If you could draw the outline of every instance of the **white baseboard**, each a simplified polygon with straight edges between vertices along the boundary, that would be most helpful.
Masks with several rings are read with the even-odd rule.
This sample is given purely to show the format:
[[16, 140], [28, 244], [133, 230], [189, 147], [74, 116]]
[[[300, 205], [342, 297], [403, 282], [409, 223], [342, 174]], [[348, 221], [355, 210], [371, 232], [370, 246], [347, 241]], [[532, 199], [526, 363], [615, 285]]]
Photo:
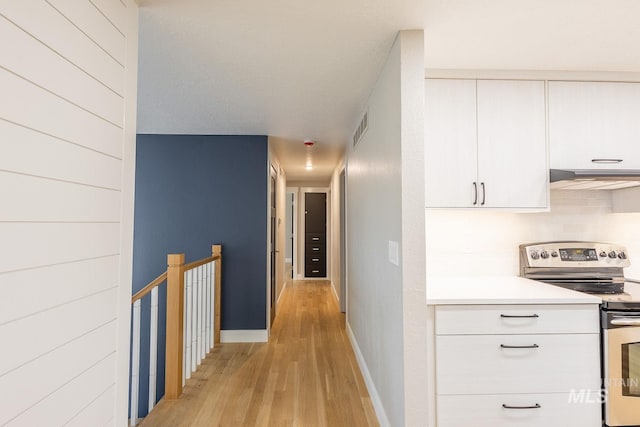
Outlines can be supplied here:
[[346, 331], [355, 354], [356, 359], [361, 371], [375, 411], [380, 425], [382, 427], [391, 427], [391, 426], [372, 378], [369, 370], [348, 322], [346, 325]]
[[268, 332], [265, 328], [264, 330], [220, 330], [220, 339], [221, 343], [240, 343], [263, 342], [268, 342]]
[[335, 298], [339, 305], [340, 302], [339, 297], [334, 285], [333, 280], [330, 281], [330, 286], [332, 290], [332, 292]]

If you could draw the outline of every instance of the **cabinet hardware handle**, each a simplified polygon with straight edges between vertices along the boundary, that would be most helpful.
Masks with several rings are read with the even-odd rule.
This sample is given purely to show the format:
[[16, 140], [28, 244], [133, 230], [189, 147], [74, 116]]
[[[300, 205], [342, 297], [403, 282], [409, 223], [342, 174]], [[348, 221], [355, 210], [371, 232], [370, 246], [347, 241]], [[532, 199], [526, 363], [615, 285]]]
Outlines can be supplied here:
[[478, 199], [478, 192], [477, 183], [475, 182], [473, 182], [474, 192], [474, 198], [473, 205], [477, 205]]
[[503, 318], [539, 318], [539, 315], [535, 314], [529, 315], [509, 315], [501, 314], [500, 317]]
[[312, 273], [319, 273], [319, 270], [312, 270]]
[[602, 158], [598, 158], [596, 159], [592, 159], [591, 162], [595, 163], [614, 164], [623, 162], [623, 159], [612, 159]]
[[319, 258], [313, 258], [312, 261], [314, 262], [318, 262], [319, 260]]
[[312, 240], [317, 241], [319, 240], [319, 237], [313, 237]]
[[316, 247], [312, 248], [313, 251], [319, 251], [319, 248], [314, 248]]
[[503, 408], [506, 409], [538, 409], [542, 406], [536, 403], [535, 405], [531, 406], [514, 406], [503, 404], [502, 405]]
[[485, 205], [486, 195], [485, 183], [483, 182], [481, 182], [482, 194], [482, 200], [481, 205]]
[[534, 349], [539, 348], [539, 345], [535, 344], [531, 345], [519, 346], [506, 345], [502, 344], [501, 343], [500, 348], [507, 349]]

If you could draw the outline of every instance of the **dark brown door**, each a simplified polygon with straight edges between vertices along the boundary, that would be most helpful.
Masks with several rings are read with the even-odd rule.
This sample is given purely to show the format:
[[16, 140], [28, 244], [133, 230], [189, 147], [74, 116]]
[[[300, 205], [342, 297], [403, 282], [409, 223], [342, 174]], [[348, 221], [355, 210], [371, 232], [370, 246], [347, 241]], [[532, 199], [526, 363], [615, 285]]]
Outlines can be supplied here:
[[271, 225], [270, 245], [271, 249], [270, 256], [270, 293], [271, 297], [270, 302], [270, 312], [271, 322], [273, 325], [276, 313], [276, 303], [277, 299], [276, 290], [276, 273], [277, 263], [276, 263], [278, 251], [276, 247], [277, 235], [276, 206], [276, 179], [272, 175], [271, 180], [270, 205], [270, 219]]
[[326, 277], [326, 193], [315, 193], [305, 193], [305, 277]]

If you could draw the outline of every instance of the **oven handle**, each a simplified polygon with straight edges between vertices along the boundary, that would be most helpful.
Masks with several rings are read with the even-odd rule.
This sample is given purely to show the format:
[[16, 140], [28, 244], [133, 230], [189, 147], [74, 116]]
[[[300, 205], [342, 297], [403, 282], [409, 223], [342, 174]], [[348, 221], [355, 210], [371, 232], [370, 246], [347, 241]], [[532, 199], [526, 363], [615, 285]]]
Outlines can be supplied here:
[[640, 317], [614, 317], [610, 322], [610, 324], [620, 326], [640, 326]]

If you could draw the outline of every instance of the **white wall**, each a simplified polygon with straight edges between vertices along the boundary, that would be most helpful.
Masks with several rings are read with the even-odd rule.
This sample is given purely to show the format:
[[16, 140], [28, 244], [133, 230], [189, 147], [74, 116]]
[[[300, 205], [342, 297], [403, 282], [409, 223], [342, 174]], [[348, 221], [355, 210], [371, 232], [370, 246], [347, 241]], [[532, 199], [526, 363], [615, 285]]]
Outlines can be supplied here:
[[[135, 79], [137, 32], [137, 6], [131, 1], [28, 0], [0, 3], [0, 52], [0, 92], [4, 95], [0, 107], [0, 191], [1, 202], [0, 219], [0, 338], [4, 350], [0, 355], [0, 425], [17, 426], [52, 425], [121, 425], [125, 419], [116, 418], [116, 407], [123, 404], [126, 418], [126, 399], [120, 393], [127, 381], [121, 361], [128, 363], [128, 339], [117, 334], [128, 321], [131, 291], [130, 274], [127, 282], [120, 280], [121, 262], [124, 270], [131, 260], [121, 244], [122, 212], [127, 211], [126, 223], [131, 224], [129, 200], [122, 197], [130, 194], [131, 174], [123, 181], [123, 160], [133, 167], [129, 156], [135, 142], [130, 119], [136, 115], [127, 110], [135, 101]], [[119, 302], [127, 304], [122, 311]]]
[[458, 210], [426, 210], [427, 276], [460, 275], [519, 275], [518, 244], [555, 240], [590, 240], [627, 245], [632, 266], [625, 272], [630, 276], [640, 276], [640, 213], [612, 213], [612, 193], [607, 191], [552, 190], [551, 195], [551, 211], [544, 213], [520, 213], [489, 211], [482, 211], [478, 209]]
[[[347, 170], [347, 236], [348, 296], [347, 317], [348, 329], [381, 425], [425, 425], [426, 421], [420, 418], [426, 402], [426, 363], [426, 310], [424, 292], [424, 226], [423, 113], [424, 107], [423, 86], [424, 68], [423, 31], [401, 31], [398, 36], [369, 99], [369, 128], [356, 148], [348, 153]], [[400, 265], [391, 264], [388, 257], [389, 241], [398, 242], [400, 250]], [[408, 301], [417, 296], [419, 301]]]

